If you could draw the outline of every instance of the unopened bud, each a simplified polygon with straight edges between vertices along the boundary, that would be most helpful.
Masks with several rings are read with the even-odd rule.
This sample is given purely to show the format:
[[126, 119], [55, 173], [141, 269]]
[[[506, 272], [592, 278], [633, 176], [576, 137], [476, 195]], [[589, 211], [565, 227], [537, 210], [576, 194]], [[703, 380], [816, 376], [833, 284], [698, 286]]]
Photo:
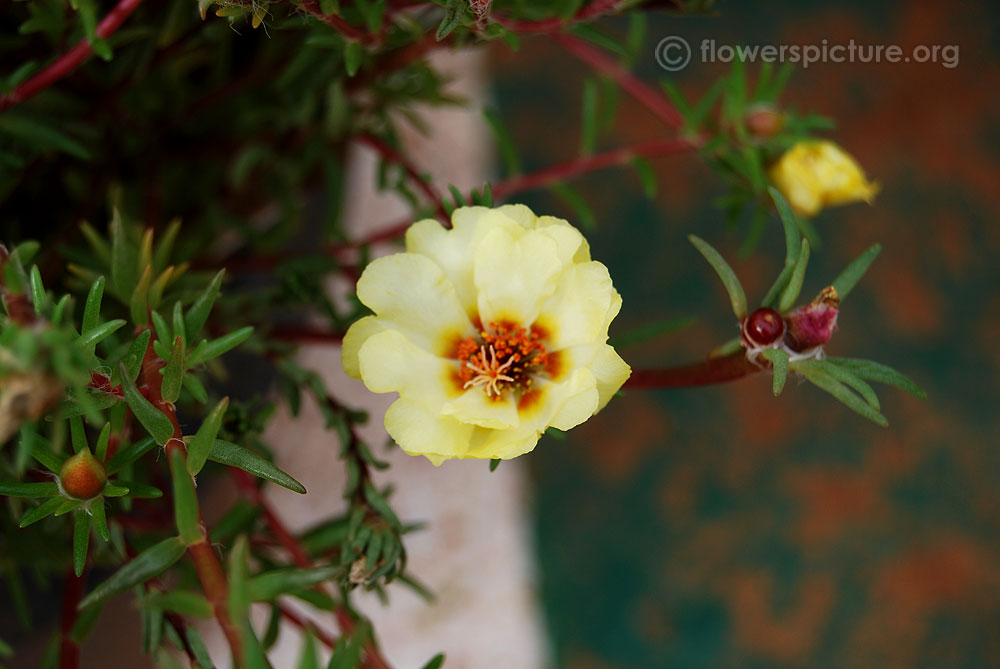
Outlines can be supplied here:
[[61, 469], [59, 477], [60, 487], [65, 494], [73, 498], [86, 500], [97, 496], [103, 491], [107, 483], [107, 475], [103, 464], [92, 455], [89, 449], [85, 449], [66, 460]]
[[837, 326], [837, 320], [839, 312], [839, 297], [834, 287], [830, 286], [823, 290], [820, 294], [812, 303], [796, 308], [786, 316], [788, 327], [787, 339], [789, 348], [800, 353], [824, 344], [830, 339]]

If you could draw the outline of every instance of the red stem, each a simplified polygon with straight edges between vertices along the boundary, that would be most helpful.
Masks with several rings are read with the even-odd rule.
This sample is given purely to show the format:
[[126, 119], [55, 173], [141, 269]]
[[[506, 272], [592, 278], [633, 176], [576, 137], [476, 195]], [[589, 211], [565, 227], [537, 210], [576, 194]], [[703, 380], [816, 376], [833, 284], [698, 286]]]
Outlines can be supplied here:
[[639, 389], [652, 388], [681, 388], [729, 382], [760, 371], [759, 367], [748, 361], [743, 351], [729, 355], [708, 359], [702, 362], [681, 366], [657, 369], [634, 370], [623, 387]]
[[291, 609], [283, 605], [279, 605], [279, 610], [284, 617], [301, 629], [311, 631], [313, 635], [329, 648], [333, 648], [336, 644], [336, 639], [326, 631], [318, 627], [310, 621], [304, 619]]
[[493, 196], [498, 199], [503, 199], [515, 193], [540, 187], [548, 184], [573, 178], [586, 173], [624, 164], [637, 157], [647, 158], [696, 148], [698, 144], [686, 139], [669, 138], [655, 140], [594, 155], [582, 157], [529, 174], [513, 177], [493, 187]]
[[375, 150], [385, 159], [401, 166], [410, 178], [426, 196], [430, 203], [436, 206], [439, 219], [446, 222], [448, 220], [448, 216], [441, 201], [441, 196], [434, 187], [423, 178], [412, 163], [403, 155], [377, 137], [368, 133], [363, 133], [357, 137], [360, 142], [367, 145]]
[[577, 23], [593, 19], [617, 10], [620, 5], [625, 4], [620, 0], [597, 0], [580, 9], [575, 15], [568, 19], [557, 17], [535, 21], [526, 21], [510, 20], [494, 16], [496, 21], [512, 32], [525, 33], [549, 33], [563, 29]]
[[683, 125], [683, 119], [670, 102], [665, 97], [624, 68], [613, 58], [581, 39], [564, 33], [552, 33], [551, 38], [571, 54], [596, 70], [612, 78], [617, 84], [670, 128], [677, 130]]
[[83, 592], [86, 575], [86, 564], [80, 576], [76, 576], [72, 565], [68, 570], [64, 589], [60, 624], [61, 630], [59, 664], [60, 669], [76, 669], [79, 665], [79, 646], [71, 640], [70, 635], [78, 615], [78, 605]]
[[[19, 86], [12, 92], [0, 97], [0, 111], [10, 108], [37, 94], [69, 74], [90, 56], [93, 50], [86, 38], [85, 38], [41, 72]], [[99, 38], [106, 39], [114, 33], [143, 0], [122, 0], [101, 20], [96, 29], [96, 33]]]
[[[689, 139], [666, 138], [642, 143], [589, 156], [584, 156], [526, 175], [520, 175], [498, 183], [492, 187], [494, 198], [500, 200], [521, 192], [545, 186], [552, 183], [569, 179], [586, 173], [624, 164], [636, 157], [650, 158], [685, 150], [697, 148], [699, 142]], [[407, 218], [352, 243], [349, 247], [358, 247], [390, 240], [403, 234], [412, 223], [412, 218]], [[340, 250], [337, 246], [333, 251]]]
[[372, 37], [351, 25], [345, 20], [337, 14], [324, 14], [321, 9], [317, 0], [302, 0], [301, 7], [309, 14], [320, 20], [341, 34], [349, 40], [364, 43], [372, 43]]

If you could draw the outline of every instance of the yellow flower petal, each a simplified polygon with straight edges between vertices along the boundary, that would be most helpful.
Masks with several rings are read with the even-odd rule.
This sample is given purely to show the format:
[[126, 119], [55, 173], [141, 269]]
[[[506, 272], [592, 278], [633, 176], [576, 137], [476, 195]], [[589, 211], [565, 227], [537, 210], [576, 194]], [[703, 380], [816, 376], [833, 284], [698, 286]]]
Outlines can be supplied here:
[[561, 267], [557, 244], [548, 236], [535, 231], [527, 231], [517, 239], [507, 230], [495, 227], [479, 244], [474, 255], [474, 279], [478, 294], [479, 313], [483, 323], [510, 321], [528, 325], [535, 321], [543, 301], [554, 292]]
[[591, 260], [589, 245], [581, 233], [565, 220], [550, 216], [542, 216], [537, 219], [536, 224], [537, 230], [552, 237], [560, 247], [560, 255], [564, 265], [570, 262], [583, 263]]
[[457, 362], [434, 356], [412, 342], [400, 332], [390, 329], [375, 334], [369, 337], [360, 348], [358, 355], [361, 378], [369, 389], [376, 393], [399, 392], [401, 397], [413, 399], [437, 412], [443, 403], [461, 392], [453, 380], [457, 372]]
[[575, 371], [567, 381], [561, 384], [555, 384], [550, 393], [550, 399], [555, 409], [554, 415], [548, 422], [552, 426], [560, 430], [569, 430], [587, 420], [597, 411], [599, 400], [596, 378], [588, 368], [580, 368]]
[[604, 344], [598, 347], [597, 352], [589, 367], [596, 379], [599, 402], [595, 412], [601, 410], [619, 390], [631, 374], [631, 368], [610, 345]]
[[607, 269], [602, 263], [592, 261], [573, 265], [561, 273], [555, 292], [542, 305], [537, 323], [548, 333], [548, 343], [550, 350], [557, 350], [577, 344], [606, 340], [608, 326], [613, 315], [608, 318], [613, 306], [620, 306], [620, 298], [615, 299], [616, 293]]
[[478, 310], [477, 294], [473, 274], [473, 255], [481, 240], [495, 227], [504, 228], [519, 236], [522, 232], [519, 223], [498, 211], [480, 207], [463, 207], [455, 210], [452, 217], [452, 230], [445, 229], [435, 219], [422, 220], [410, 227], [406, 234], [406, 248], [409, 253], [420, 254], [432, 260], [438, 265], [455, 288], [458, 298], [467, 314], [476, 314]]
[[450, 353], [456, 340], [476, 332], [459, 300], [454, 287], [437, 264], [425, 256], [413, 253], [401, 253], [377, 259], [368, 265], [357, 284], [357, 293], [360, 300], [380, 318], [398, 329], [406, 331], [410, 339], [427, 350], [437, 355]]
[[534, 449], [540, 437], [540, 433], [533, 428], [522, 426], [522, 427], [504, 430], [489, 430], [485, 428], [476, 428], [470, 441], [470, 447], [464, 457], [491, 459], [511, 459], [529, 452]]
[[350, 326], [342, 341], [341, 355], [342, 365], [346, 373], [353, 378], [361, 379], [360, 365], [358, 359], [358, 354], [362, 346], [369, 337], [386, 329], [384, 322], [374, 316], [368, 316], [358, 320]]
[[516, 402], [513, 396], [509, 393], [501, 397], [488, 397], [481, 387], [474, 387], [467, 390], [457, 398], [444, 403], [441, 409], [442, 416], [450, 416], [462, 422], [478, 426], [495, 429], [501, 429], [515, 427], [520, 423]]
[[412, 455], [425, 455], [434, 465], [440, 465], [443, 460], [458, 457], [464, 457], [468, 450], [474, 426], [427, 411], [419, 402], [405, 398], [400, 398], [391, 405], [385, 414], [385, 426], [388, 433], [397, 444], [406, 452]]

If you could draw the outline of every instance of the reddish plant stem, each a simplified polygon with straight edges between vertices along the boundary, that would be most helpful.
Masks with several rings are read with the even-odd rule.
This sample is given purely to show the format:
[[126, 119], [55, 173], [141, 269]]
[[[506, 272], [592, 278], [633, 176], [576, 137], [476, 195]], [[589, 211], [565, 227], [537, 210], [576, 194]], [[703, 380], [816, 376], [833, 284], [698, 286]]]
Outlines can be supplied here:
[[283, 617], [301, 629], [311, 631], [313, 635], [329, 648], [333, 648], [336, 644], [336, 639], [331, 635], [311, 622], [303, 618], [293, 610], [288, 607], [283, 605], [279, 605], [279, 609]]
[[[215, 616], [226, 638], [238, 666], [244, 666], [244, 652], [241, 628], [233, 623], [229, 611], [227, 579], [214, 549], [209, 542], [206, 531], [200, 541], [186, 547], [192, 561], [206, 597], [212, 605]], [[186, 450], [182, 438], [183, 434], [176, 417], [176, 412], [173, 404], [163, 399], [161, 389], [162, 377], [158, 371], [164, 364], [154, 352], [151, 338], [146, 350], [142, 364], [141, 375], [144, 384], [140, 389], [154, 406], [170, 419], [174, 430], [173, 436], [164, 447], [167, 463], [173, 451], [179, 450], [186, 455]], [[199, 523], [205, 528], [199, 508], [198, 515]]]
[[[273, 510], [251, 476], [241, 470], [231, 469], [234, 479], [240, 488], [263, 512], [265, 521], [271, 529], [278, 541], [290, 555], [297, 566], [307, 568], [311, 566], [311, 562], [306, 551]], [[371, 669], [391, 669], [388, 663], [383, 657], [370, 639], [365, 646], [365, 666]], [[339, 628], [344, 635], [349, 635], [354, 630], [355, 624], [350, 613], [341, 605], [334, 612]]]
[[667, 138], [643, 143], [590, 156], [585, 156], [529, 174], [513, 177], [496, 185], [492, 190], [495, 198], [503, 199], [515, 193], [540, 187], [548, 184], [573, 178], [586, 173], [624, 164], [637, 157], [647, 158], [696, 148], [697, 144], [687, 139]]
[[[10, 93], [0, 97], [0, 111], [10, 108], [37, 94], [69, 74], [90, 56], [93, 50], [86, 37], [74, 47], [59, 58], [45, 69], [16, 88]], [[120, 0], [116, 6], [101, 20], [96, 29], [97, 37], [104, 39], [110, 37], [144, 0]]]
[[441, 201], [441, 195], [434, 187], [423, 178], [411, 161], [395, 149], [377, 137], [368, 133], [364, 133], [357, 136], [360, 142], [374, 149], [385, 159], [401, 166], [410, 178], [424, 194], [432, 205], [436, 206], [438, 218], [444, 222], [448, 222], [448, 216]]
[[73, 567], [69, 567], [64, 588], [60, 622], [61, 633], [60, 638], [59, 665], [60, 669], [76, 669], [79, 665], [79, 647], [70, 637], [78, 615], [78, 605], [83, 592], [86, 575], [86, 564], [80, 576], [76, 576]]
[[683, 388], [729, 382], [760, 371], [759, 367], [748, 361], [744, 353], [741, 351], [730, 355], [708, 359], [701, 362], [687, 365], [657, 369], [634, 370], [623, 387], [636, 389], [653, 388]]
[[337, 14], [324, 14], [321, 9], [317, 0], [302, 0], [301, 5], [302, 9], [307, 13], [325, 23], [351, 41], [366, 43], [373, 43], [373, 37], [354, 27]]
[[596, 0], [581, 9], [574, 15], [568, 19], [557, 17], [535, 21], [526, 21], [510, 20], [494, 16], [496, 21], [512, 32], [523, 33], [549, 33], [561, 30], [574, 24], [594, 19], [617, 10], [623, 4], [622, 0]]
[[[492, 190], [495, 199], [500, 200], [521, 192], [546, 186], [552, 183], [565, 180], [605, 168], [622, 165], [636, 157], [650, 158], [686, 150], [698, 148], [698, 141], [689, 139], [667, 138], [642, 143], [589, 156], [583, 156], [530, 174], [517, 176], [493, 185]], [[407, 218], [352, 243], [348, 245], [354, 248], [390, 240], [402, 235], [413, 222], [412, 218]], [[334, 246], [331, 251], [340, 251], [344, 246]]]
[[674, 130], [679, 130], [683, 123], [683, 119], [670, 102], [665, 97], [624, 68], [613, 58], [581, 39], [564, 33], [552, 33], [551, 38], [568, 52], [594, 69], [610, 77], [626, 92], [669, 127]]

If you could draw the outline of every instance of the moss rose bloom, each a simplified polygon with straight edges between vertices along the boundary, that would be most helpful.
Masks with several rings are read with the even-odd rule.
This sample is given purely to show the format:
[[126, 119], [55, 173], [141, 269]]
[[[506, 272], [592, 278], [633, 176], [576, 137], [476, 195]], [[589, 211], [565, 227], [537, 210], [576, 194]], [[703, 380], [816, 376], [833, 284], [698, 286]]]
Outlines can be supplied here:
[[797, 213], [809, 217], [815, 216], [823, 207], [862, 201], [871, 204], [880, 187], [877, 183], [868, 181], [863, 170], [857, 161], [832, 141], [800, 141], [783, 154], [769, 170], [768, 175], [775, 186], [786, 198]]
[[607, 343], [609, 325], [622, 307], [606, 266], [590, 259], [589, 248], [582, 235], [566, 221], [548, 216], [537, 217], [524, 205], [508, 205], [496, 208], [468, 207], [454, 211], [451, 230], [430, 219], [414, 223], [406, 233], [406, 252], [377, 259], [366, 268], [356, 286], [359, 299], [375, 313], [352, 324], [343, 341], [342, 360], [346, 372], [375, 392], [400, 394], [384, 415], [387, 432], [409, 454], [427, 456], [435, 465], [452, 458], [512, 458], [532, 450], [546, 427], [569, 430], [599, 411], [628, 378], [631, 369]]

